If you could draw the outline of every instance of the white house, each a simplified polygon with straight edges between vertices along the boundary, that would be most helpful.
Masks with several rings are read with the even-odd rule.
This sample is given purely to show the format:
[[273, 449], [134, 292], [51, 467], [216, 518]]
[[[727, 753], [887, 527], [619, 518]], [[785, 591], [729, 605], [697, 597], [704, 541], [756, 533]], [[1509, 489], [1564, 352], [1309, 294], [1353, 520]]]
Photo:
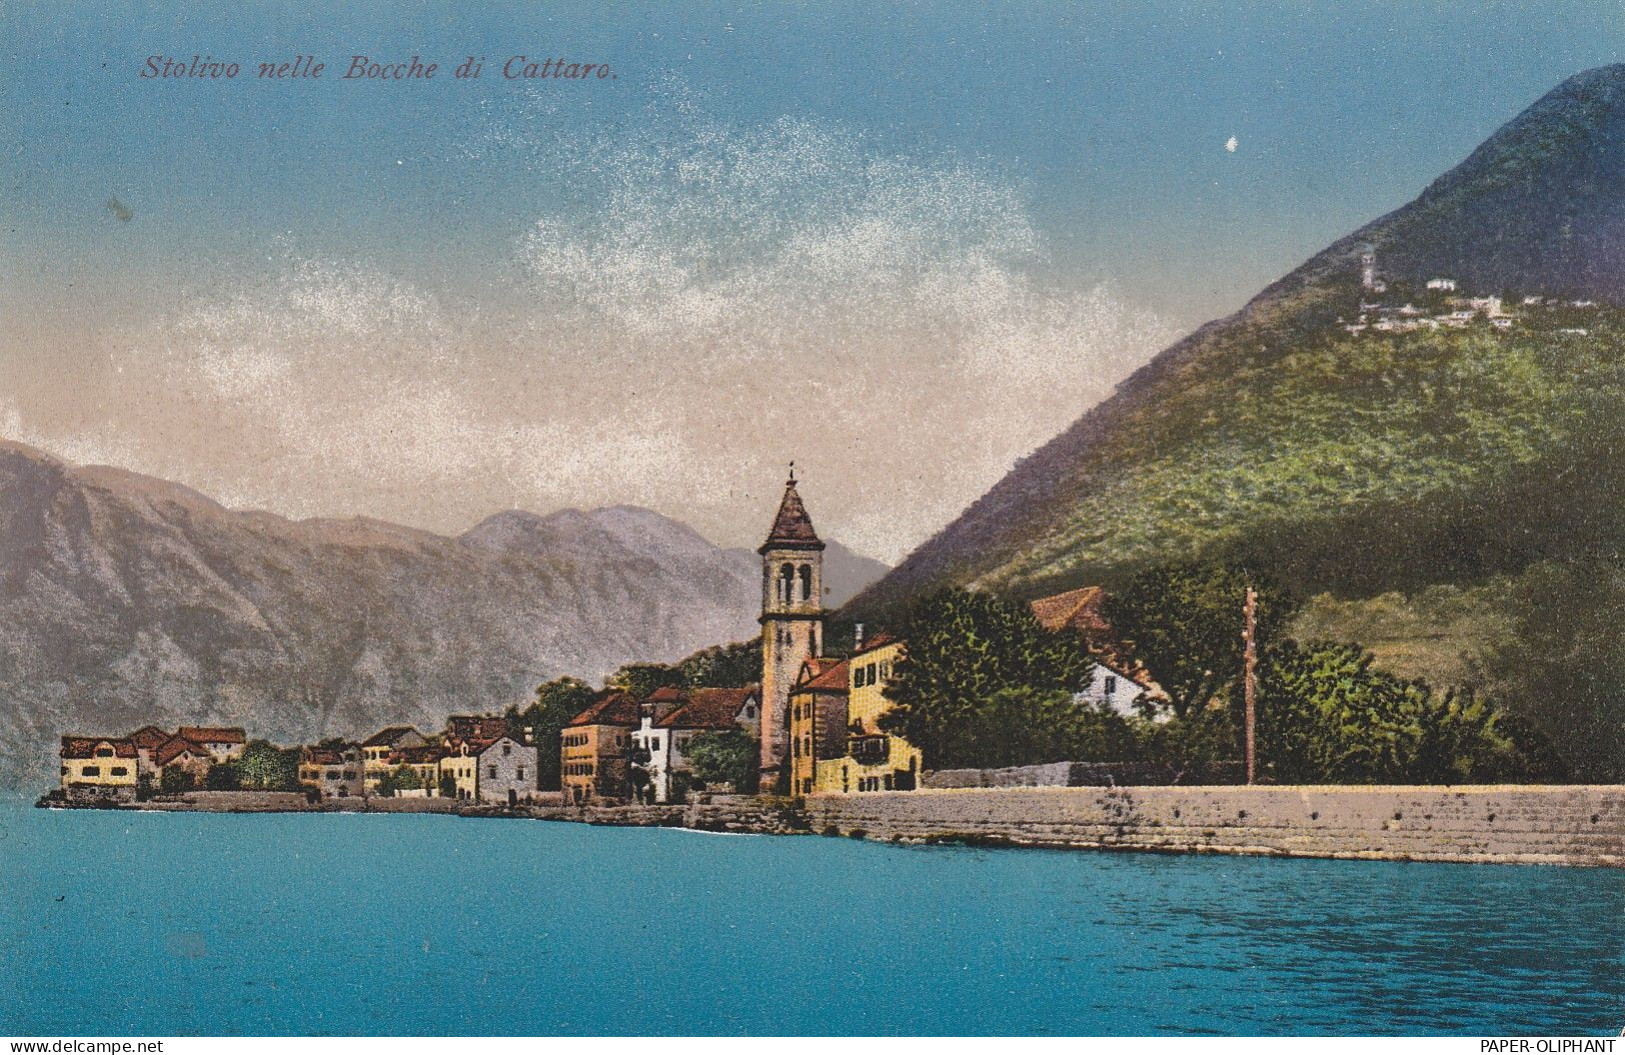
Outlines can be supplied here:
[[245, 730], [237, 727], [181, 727], [176, 735], [206, 749], [216, 763], [226, 762], [241, 756], [245, 748]]
[[641, 710], [639, 727], [633, 733], [634, 765], [646, 774], [649, 792], [654, 801], [663, 803], [681, 799], [680, 775], [690, 771], [685, 750], [695, 737], [705, 733], [743, 731], [758, 737], [761, 718], [761, 697], [759, 687], [753, 685], [734, 689], [703, 688], [688, 691], [662, 690], [652, 695]]
[[1426, 288], [1430, 290], [1453, 291], [1457, 290], [1457, 284], [1455, 280], [1446, 278], [1435, 278], [1429, 280], [1426, 284]]
[[1097, 662], [1090, 671], [1089, 679], [1081, 691], [1074, 694], [1073, 701], [1106, 706], [1124, 717], [1132, 717], [1138, 714], [1135, 704], [1150, 697], [1160, 697], [1160, 690], [1143, 674], [1136, 676]]

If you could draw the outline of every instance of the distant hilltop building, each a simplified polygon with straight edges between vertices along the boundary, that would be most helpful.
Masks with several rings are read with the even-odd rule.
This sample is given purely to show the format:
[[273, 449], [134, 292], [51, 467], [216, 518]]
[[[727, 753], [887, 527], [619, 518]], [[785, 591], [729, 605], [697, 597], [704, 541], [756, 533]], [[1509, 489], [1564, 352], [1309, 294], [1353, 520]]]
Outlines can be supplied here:
[[1377, 293], [1385, 292], [1387, 288], [1386, 284], [1378, 277], [1375, 248], [1368, 246], [1362, 249], [1360, 260], [1362, 289], [1368, 292]]
[[1454, 292], [1457, 288], [1457, 283], [1454, 279], [1444, 278], [1432, 278], [1426, 284], [1426, 289], [1431, 290], [1449, 292]]

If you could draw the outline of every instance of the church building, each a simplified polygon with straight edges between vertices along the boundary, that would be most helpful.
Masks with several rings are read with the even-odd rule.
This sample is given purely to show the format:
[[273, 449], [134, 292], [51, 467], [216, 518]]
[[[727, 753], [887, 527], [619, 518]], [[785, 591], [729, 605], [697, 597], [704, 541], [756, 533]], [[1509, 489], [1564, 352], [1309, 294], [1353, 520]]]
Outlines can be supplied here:
[[777, 786], [789, 752], [789, 697], [806, 663], [823, 655], [822, 554], [824, 547], [799, 496], [793, 468], [768, 538], [758, 550], [763, 559], [762, 652], [761, 785], [765, 792]]

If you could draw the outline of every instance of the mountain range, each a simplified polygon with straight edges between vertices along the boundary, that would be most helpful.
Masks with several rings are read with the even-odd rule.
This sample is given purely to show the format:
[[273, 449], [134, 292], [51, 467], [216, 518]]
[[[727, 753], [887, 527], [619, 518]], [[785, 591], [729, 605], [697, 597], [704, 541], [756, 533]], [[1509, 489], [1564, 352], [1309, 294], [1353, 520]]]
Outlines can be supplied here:
[[1609, 781], [1625, 773], [1625, 657], [1614, 629], [1625, 615], [1625, 149], [1625, 65], [1576, 74], [1514, 118], [1413, 201], [1342, 238], [1266, 288], [1235, 314], [1207, 324], [1155, 357], [853, 602], [843, 616], [883, 621], [919, 596], [945, 587], [971, 587], [1026, 598], [1085, 585], [1115, 587], [1155, 565], [1198, 560], [1234, 562], [1271, 578], [1304, 600], [1294, 636], [1360, 642], [1395, 674], [1487, 690], [1566, 755], [1571, 772]]
[[[1416, 200], [1341, 239], [1259, 293], [1237, 313], [1202, 327], [1160, 354], [1059, 436], [1023, 460], [982, 498], [853, 603], [852, 614], [880, 614], [934, 588], [969, 585], [1031, 595], [1087, 583], [1110, 583], [1150, 564], [1200, 555], [1253, 554], [1302, 591], [1357, 596], [1475, 579], [1577, 551], [1618, 556], [1622, 537], [1616, 457], [1622, 417], [1617, 315], [1605, 308], [1588, 317], [1569, 308], [1576, 301], [1618, 302], [1625, 287], [1625, 65], [1576, 74], [1508, 123]], [[1383, 336], [1347, 333], [1367, 302], [1423, 297], [1428, 280], [1448, 277], [1463, 295], [1502, 295], [1516, 314], [1526, 295], [1560, 302], [1562, 311], [1530, 312], [1506, 332], [1479, 326]], [[1373, 253], [1384, 294], [1362, 288], [1362, 257]]]
[[[595, 682], [626, 662], [676, 660], [703, 647], [754, 637], [761, 596], [760, 558], [749, 550], [720, 548], [678, 522], [643, 508], [497, 513], [456, 538], [367, 519], [289, 520], [269, 513], [228, 509], [187, 487], [113, 468], [75, 466], [20, 444], [0, 442], [0, 698], [0, 781], [35, 783], [55, 772], [56, 737], [65, 732], [125, 731], [143, 724], [233, 724], [280, 742], [308, 742], [328, 735], [356, 735], [399, 721], [437, 729], [448, 713], [493, 711], [523, 700], [543, 680], [567, 674]], [[887, 569], [831, 541], [825, 554], [831, 604], [839, 604]]]

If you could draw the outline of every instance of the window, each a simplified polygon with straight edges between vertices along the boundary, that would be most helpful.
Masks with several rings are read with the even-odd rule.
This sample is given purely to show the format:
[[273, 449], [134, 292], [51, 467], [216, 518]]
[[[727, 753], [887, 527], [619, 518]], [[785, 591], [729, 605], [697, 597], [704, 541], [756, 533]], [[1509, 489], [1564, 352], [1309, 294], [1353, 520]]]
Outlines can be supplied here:
[[865, 669], [866, 675], [866, 684], [871, 685], [876, 684], [876, 665], [873, 663], [868, 663]]
[[120, 766], [110, 767], [109, 772], [111, 776], [118, 777], [128, 776], [128, 771], [127, 767]]
[[517, 779], [523, 781], [525, 778], [525, 770], [523, 766], [519, 766], [516, 771]]
[[497, 767], [494, 763], [488, 766], [488, 778], [493, 779], [497, 778]]
[[100, 776], [100, 768], [97, 766], [84, 766], [81, 771], [81, 775], [87, 777], [95, 777]]
[[511, 744], [504, 743], [502, 749], [503, 756], [506, 757], [511, 754]]
[[812, 568], [808, 565], [804, 564], [799, 567], [799, 573], [801, 585], [801, 591], [800, 596], [802, 601], [806, 601], [810, 599], [812, 595]]
[[104, 747], [98, 747], [95, 752], [95, 756], [99, 758], [110, 758], [115, 756], [115, 752], [112, 748]]
[[1117, 682], [1116, 676], [1109, 675], [1104, 678], [1104, 693], [1109, 696], [1115, 693]]
[[655, 737], [650, 740], [652, 750], [657, 751], [661, 750], [661, 738]]
[[885, 790], [892, 790], [893, 786], [893, 775], [888, 773], [883, 778]]
[[849, 770], [847, 765], [843, 764], [841, 769], [842, 785], [842, 792], [845, 793], [849, 791]]

